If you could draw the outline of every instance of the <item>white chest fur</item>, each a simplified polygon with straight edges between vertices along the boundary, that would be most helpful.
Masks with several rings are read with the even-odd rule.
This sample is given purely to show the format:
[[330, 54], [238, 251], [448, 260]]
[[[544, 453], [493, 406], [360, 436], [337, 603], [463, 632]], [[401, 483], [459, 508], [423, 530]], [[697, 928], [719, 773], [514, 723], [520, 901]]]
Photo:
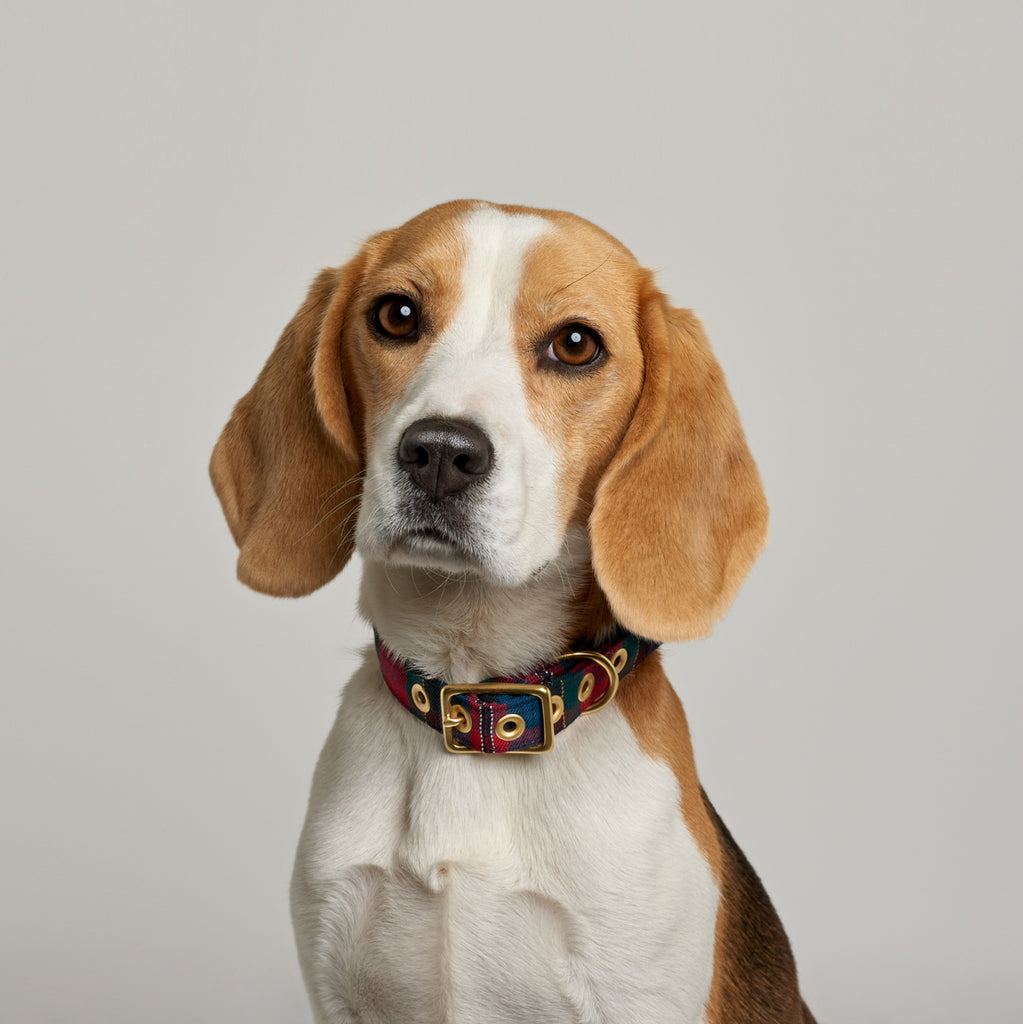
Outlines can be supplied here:
[[402, 1021], [408, 1024], [451, 1022], [700, 1022], [711, 983], [718, 890], [706, 862], [681, 819], [678, 782], [667, 767], [643, 755], [625, 719], [613, 705], [560, 734], [552, 752], [539, 756], [458, 756], [445, 753], [440, 736], [405, 712], [388, 692], [372, 652], [350, 683], [317, 768], [293, 880], [292, 905], [302, 967], [319, 1023]]

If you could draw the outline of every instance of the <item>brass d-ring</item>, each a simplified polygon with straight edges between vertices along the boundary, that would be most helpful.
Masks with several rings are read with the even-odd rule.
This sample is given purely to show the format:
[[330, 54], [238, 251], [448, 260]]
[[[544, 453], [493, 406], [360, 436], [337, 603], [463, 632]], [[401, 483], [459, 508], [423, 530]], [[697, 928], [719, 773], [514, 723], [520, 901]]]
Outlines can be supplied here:
[[593, 651], [573, 651], [563, 655], [557, 660], [565, 660], [571, 658], [579, 658], [593, 661], [603, 669], [607, 675], [609, 680], [608, 690], [600, 701], [580, 713], [585, 714], [590, 714], [601, 709], [613, 700], [618, 690], [620, 680], [618, 668], [602, 653]]

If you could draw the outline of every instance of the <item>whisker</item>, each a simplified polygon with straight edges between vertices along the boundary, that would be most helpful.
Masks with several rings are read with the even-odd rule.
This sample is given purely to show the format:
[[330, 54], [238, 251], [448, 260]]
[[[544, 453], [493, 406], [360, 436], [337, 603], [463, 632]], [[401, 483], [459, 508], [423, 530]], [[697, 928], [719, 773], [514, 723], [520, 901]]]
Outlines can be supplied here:
[[390, 572], [392, 567], [388, 563], [384, 563], [384, 575], [394, 594], [400, 596], [400, 592], [391, 577]]
[[[355, 499], [350, 499], [340, 503], [326, 513], [314, 524], [309, 529], [300, 539], [304, 540], [308, 537], [330, 518]], [[345, 518], [344, 522], [346, 524], [351, 515], [358, 512], [358, 505]], [[333, 527], [327, 534], [328, 537], [337, 532], [338, 527]]]
[[559, 292], [568, 288], [589, 276], [593, 273], [602, 268], [609, 258], [613, 251], [613, 247], [608, 250], [603, 260], [596, 266], [579, 277], [551, 293], [552, 296], [558, 294]]
[[331, 528], [327, 535], [329, 537], [339, 533], [343, 533], [351, 521], [358, 513], [359, 510], [357, 506], [349, 512], [341, 523]]
[[[320, 518], [299, 539], [304, 540], [315, 531], [332, 516], [347, 505], [361, 497], [361, 491], [334, 505], [334, 506], [320, 516]], [[343, 489], [348, 487], [365, 474], [361, 472], [350, 477], [342, 484], [330, 490], [327, 497], [321, 503], [320, 508], [334, 495]]]
[[366, 470], [360, 470], [339, 484], [336, 485], [321, 495], [321, 506], [331, 499], [338, 492], [347, 488], [356, 481], [366, 476]]

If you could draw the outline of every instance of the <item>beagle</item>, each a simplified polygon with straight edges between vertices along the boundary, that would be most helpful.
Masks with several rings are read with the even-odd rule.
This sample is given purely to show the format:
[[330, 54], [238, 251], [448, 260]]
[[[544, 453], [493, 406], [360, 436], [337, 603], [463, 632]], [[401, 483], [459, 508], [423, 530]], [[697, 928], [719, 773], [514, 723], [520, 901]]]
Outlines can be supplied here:
[[628, 249], [596, 226], [567, 213], [465, 201], [441, 205], [370, 239], [347, 265], [322, 271], [249, 392], [237, 405], [213, 452], [210, 475], [239, 550], [238, 576], [248, 586], [271, 595], [302, 596], [329, 582], [358, 550], [363, 565], [359, 608], [378, 638], [349, 684], [315, 772], [292, 882], [292, 910], [301, 967], [317, 1023], [610, 1022], [709, 1024], [811, 1024], [785, 934], [763, 887], [699, 785], [684, 711], [661, 666], [657, 644], [705, 636], [733, 599], [766, 540], [767, 506], [724, 376], [693, 313], [672, 307]]

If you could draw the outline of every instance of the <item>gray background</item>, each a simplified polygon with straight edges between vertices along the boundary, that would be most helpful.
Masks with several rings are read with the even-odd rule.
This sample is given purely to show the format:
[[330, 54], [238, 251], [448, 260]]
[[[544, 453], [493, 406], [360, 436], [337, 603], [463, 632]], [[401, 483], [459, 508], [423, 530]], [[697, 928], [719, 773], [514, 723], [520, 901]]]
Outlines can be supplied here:
[[466, 196], [571, 209], [617, 234], [707, 326], [728, 374], [773, 505], [772, 541], [734, 608], [710, 641], [669, 650], [667, 660], [690, 716], [702, 780], [774, 896], [796, 950], [807, 998], [824, 1023], [1010, 1021], [1023, 1018], [1020, 960], [1019, 348], [1021, 247], [1019, 3], [802, 2], [592, 6], [560, 4], [242, 4], [5, 4], [2, 37], [2, 305], [3, 654], [0, 1017], [4, 1022], [271, 1022], [309, 1019], [292, 948], [285, 889], [313, 762], [367, 629], [353, 614], [357, 566], [316, 596], [292, 603], [253, 595], [234, 581], [234, 548], [205, 476], [208, 453], [233, 403], [248, 387], [318, 267], [343, 261], [365, 236], [447, 198]]

